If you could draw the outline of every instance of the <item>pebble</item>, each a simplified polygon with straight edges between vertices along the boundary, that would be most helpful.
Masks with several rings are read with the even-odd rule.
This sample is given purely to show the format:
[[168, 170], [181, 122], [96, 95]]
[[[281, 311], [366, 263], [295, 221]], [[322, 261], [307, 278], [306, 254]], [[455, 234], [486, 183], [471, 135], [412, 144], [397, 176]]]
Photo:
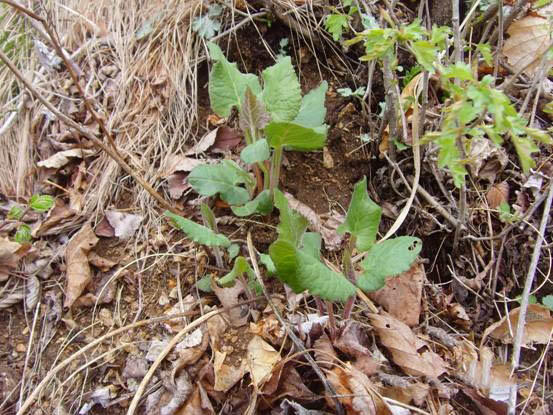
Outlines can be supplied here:
[[18, 343], [20, 344], [17, 344], [15, 350], [20, 353], [22, 353], [26, 352], [26, 345], [22, 343]]

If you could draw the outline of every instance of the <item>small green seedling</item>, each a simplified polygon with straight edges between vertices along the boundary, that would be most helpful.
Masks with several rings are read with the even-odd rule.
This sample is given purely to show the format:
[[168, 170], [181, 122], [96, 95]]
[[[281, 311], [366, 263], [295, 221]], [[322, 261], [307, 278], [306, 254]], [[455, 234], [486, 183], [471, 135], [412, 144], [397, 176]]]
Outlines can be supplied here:
[[257, 185], [252, 176], [233, 161], [226, 160], [218, 164], [201, 165], [193, 169], [189, 175], [188, 181], [195, 191], [204, 196], [217, 195], [231, 206], [233, 213], [238, 216], [247, 216], [255, 213], [268, 214], [273, 210], [273, 194], [278, 185], [284, 149], [300, 151], [310, 151], [324, 148], [327, 135], [327, 127], [324, 123], [326, 109], [324, 104], [327, 87], [326, 81], [302, 97], [299, 81], [292, 65], [290, 57], [281, 57], [276, 64], [264, 70], [260, 79], [252, 74], [243, 74], [237, 68], [235, 63], [229, 62], [215, 43], [209, 43], [210, 56], [215, 63], [210, 74], [209, 93], [212, 109], [219, 116], [228, 117], [233, 109], [237, 109], [239, 113], [239, 125], [244, 134], [247, 144], [240, 156], [244, 163], [258, 169], [264, 175], [264, 190], [251, 200]]
[[223, 9], [221, 5], [217, 4], [213, 4], [209, 6], [207, 14], [198, 16], [193, 20], [192, 25], [192, 30], [205, 39], [211, 39], [220, 31], [221, 25], [219, 18], [222, 13]]
[[[22, 221], [24, 217], [29, 209], [39, 213], [46, 213], [52, 208], [55, 202], [55, 198], [49, 195], [33, 195], [29, 200], [27, 206], [14, 205], [7, 214], [7, 218], [10, 220]], [[22, 244], [31, 242], [32, 238], [32, 234], [30, 226], [24, 223], [20, 223], [13, 238], [17, 242]]]
[[354, 97], [360, 99], [362, 99], [366, 91], [366, 87], [359, 87], [354, 91], [352, 91], [352, 89], [348, 87], [344, 88], [340, 88], [336, 90], [342, 97]]

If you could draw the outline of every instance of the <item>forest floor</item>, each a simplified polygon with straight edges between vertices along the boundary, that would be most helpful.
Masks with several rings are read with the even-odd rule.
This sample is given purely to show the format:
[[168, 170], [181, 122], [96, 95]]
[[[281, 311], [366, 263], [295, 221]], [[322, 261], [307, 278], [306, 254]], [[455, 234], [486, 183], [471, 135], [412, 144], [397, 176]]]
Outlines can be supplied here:
[[[516, 412], [539, 415], [553, 413], [551, 337], [553, 333], [550, 230], [551, 148], [545, 145], [534, 153], [535, 168], [524, 173], [513, 145], [496, 146], [489, 140], [468, 154], [465, 221], [456, 244], [460, 192], [448, 171], [438, 166], [436, 146], [422, 144], [419, 189], [396, 234], [418, 237], [423, 242], [419, 257], [407, 271], [386, 280], [385, 288], [366, 294], [359, 292], [350, 315], [344, 320], [343, 303], [320, 303], [307, 292], [295, 294], [277, 279], [261, 272], [268, 296], [254, 294], [243, 279], [230, 288], [212, 284], [212, 293], [199, 290], [198, 281], [207, 275], [215, 281], [233, 268], [227, 255], [222, 268], [213, 249], [194, 243], [165, 219], [163, 207], [135, 178], [142, 178], [174, 211], [201, 224], [200, 203], [210, 203], [219, 231], [240, 246], [240, 253], [249, 259], [248, 235], [258, 253], [266, 253], [278, 236], [279, 212], [238, 218], [221, 199], [198, 196], [186, 179], [194, 165], [228, 159], [239, 162], [244, 143], [236, 113], [223, 119], [213, 111], [208, 87], [211, 67], [205, 39], [190, 28], [213, 7], [206, 0], [168, 1], [161, 5], [102, 1], [84, 5], [77, 0], [43, 5], [34, 10], [56, 33], [74, 68], [55, 56], [53, 44], [38, 22], [6, 1], [2, 6], [3, 53], [35, 87], [27, 91], [6, 64], [1, 67], [3, 106], [0, 161], [0, 414], [251, 414], [267, 412], [274, 414], [507, 414], [513, 394], [517, 399]], [[260, 74], [274, 63], [276, 54], [290, 56], [304, 94], [327, 80], [326, 107], [327, 140], [324, 149], [310, 152], [285, 151], [279, 186], [296, 210], [308, 217], [311, 230], [323, 233], [322, 256], [327, 266], [339, 270], [347, 241], [336, 230], [346, 217], [355, 184], [366, 176], [368, 196], [381, 207], [380, 238], [396, 223], [409, 199], [416, 170], [411, 127], [403, 137], [392, 138], [383, 107], [387, 92], [382, 70], [361, 60], [362, 47], [345, 48], [325, 31], [325, 16], [344, 8], [339, 2], [278, 0], [273, 2], [222, 1], [215, 38], [228, 60], [244, 73]], [[508, 97], [538, 129], [550, 128], [551, 77], [542, 76], [540, 89], [526, 73], [509, 72], [506, 56], [493, 42], [492, 49], [506, 62], [497, 72], [497, 84], [509, 82]], [[430, 77], [425, 132], [438, 129], [447, 105], [436, 77]], [[376, 14], [381, 6], [406, 25], [416, 19], [419, 4], [371, 4]], [[428, 23], [451, 24], [450, 3], [435, 0], [422, 13]], [[417, 65], [414, 57], [398, 47], [398, 63], [404, 68], [396, 82], [402, 94], [409, 94], [407, 69]], [[519, 363], [513, 373], [514, 341], [520, 314], [525, 314]], [[39, 93], [92, 136], [63, 121], [34, 95]], [[53, 195], [53, 206], [34, 210], [31, 195]], [[70, 73], [74, 71], [96, 114], [87, 106]], [[371, 93], [351, 96], [339, 91], [365, 86]], [[96, 144], [94, 137], [120, 155], [119, 162]], [[539, 16], [526, 5], [519, 12], [518, 19]], [[27, 226], [30, 233], [26, 242], [15, 235]], [[524, 288], [529, 273], [533, 279], [525, 296]], [[461, 20], [468, 16], [470, 7], [462, 6]], [[474, 25], [474, 37], [481, 36], [482, 27]], [[112, 148], [103, 127], [115, 138]], [[360, 23], [352, 16], [350, 30]], [[478, 76], [495, 70], [487, 66]], [[512, 210], [500, 211], [503, 202]]]

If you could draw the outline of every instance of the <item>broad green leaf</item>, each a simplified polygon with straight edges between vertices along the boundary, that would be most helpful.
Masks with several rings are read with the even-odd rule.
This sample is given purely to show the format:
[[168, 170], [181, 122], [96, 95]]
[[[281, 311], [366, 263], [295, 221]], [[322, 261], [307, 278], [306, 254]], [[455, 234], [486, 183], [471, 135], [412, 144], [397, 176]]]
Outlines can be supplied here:
[[246, 184], [251, 187], [253, 180], [234, 162], [230, 160], [224, 160], [222, 163], [214, 165], [201, 165], [194, 168], [190, 173], [188, 177], [188, 182], [196, 192], [204, 196], [212, 196], [219, 193], [222, 199], [232, 205], [238, 205], [246, 203], [250, 197], [249, 193], [245, 188], [238, 186], [241, 184]]
[[367, 190], [367, 179], [365, 177], [355, 185], [351, 200], [344, 223], [337, 228], [337, 232], [340, 234], [347, 232], [356, 237], [356, 246], [358, 250], [363, 251], [369, 250], [375, 242], [381, 218], [382, 209], [369, 197]]
[[262, 101], [256, 97], [256, 95], [247, 87], [245, 94], [245, 100], [239, 115], [239, 125], [243, 132], [248, 133], [253, 140], [258, 137], [257, 132], [263, 129], [270, 120], [270, 116], [266, 111], [265, 107]]
[[447, 167], [452, 175], [454, 180], [454, 184], [459, 188], [465, 181], [466, 170], [461, 160], [461, 155], [456, 143], [456, 138], [453, 133], [443, 132], [436, 140], [439, 146], [438, 164], [440, 168]]
[[272, 275], [276, 274], [276, 269], [274, 264], [270, 256], [271, 255], [261, 253], [259, 254], [260, 258], [260, 262], [265, 266], [268, 275]]
[[374, 245], [369, 251], [367, 256], [362, 262], [362, 266], [364, 271], [358, 278], [357, 284], [363, 291], [374, 291], [383, 287], [385, 283], [386, 278], [395, 276], [408, 270], [417, 257], [421, 250], [422, 246], [421, 240], [417, 238], [408, 236], [398, 237], [399, 238], [390, 239]]
[[285, 240], [279, 239], [270, 246], [269, 251], [272, 260], [273, 260], [277, 273], [279, 279], [290, 286], [297, 294], [307, 290], [313, 295], [321, 297], [323, 299], [333, 301], [343, 301], [355, 294], [356, 288], [341, 274], [334, 272], [308, 253], [295, 248], [293, 244]]
[[227, 249], [228, 255], [230, 260], [234, 259], [238, 254], [240, 249], [239, 245], [237, 244], [231, 244]]
[[266, 139], [261, 139], [247, 146], [241, 151], [240, 156], [243, 161], [248, 164], [252, 164], [264, 161], [270, 158], [270, 149]]
[[201, 203], [200, 207], [200, 211], [205, 224], [213, 231], [217, 231], [216, 220], [215, 214], [214, 213], [209, 206], [205, 203]]
[[471, 69], [469, 65], [463, 62], [456, 62], [455, 64], [442, 68], [441, 72], [442, 76], [451, 79], [457, 79], [461, 80], [470, 81], [474, 80]]
[[542, 304], [546, 307], [553, 311], [553, 295], [547, 295], [541, 299]]
[[281, 191], [275, 188], [274, 193], [274, 202], [280, 213], [280, 222], [277, 229], [280, 239], [290, 242], [296, 247], [300, 245], [308, 223], [307, 219], [298, 213], [290, 209], [287, 199]]
[[485, 43], [480, 43], [476, 45], [478, 51], [481, 53], [484, 60], [487, 65], [492, 65], [493, 61], [493, 57], [491, 52], [491, 48], [489, 44]]
[[232, 286], [236, 278], [243, 275], [245, 272], [250, 277], [256, 278], [250, 266], [246, 259], [242, 256], [238, 256], [235, 261], [232, 270], [228, 273], [222, 277], [218, 279], [218, 284], [224, 287]]
[[531, 168], [535, 167], [535, 162], [532, 157], [532, 153], [538, 152], [539, 149], [532, 140], [526, 137], [521, 137], [512, 133], [511, 140], [513, 143], [521, 164], [524, 173], [527, 173]]
[[325, 22], [325, 27], [328, 32], [332, 35], [334, 41], [338, 41], [341, 37], [344, 30], [348, 28], [348, 23], [349, 17], [345, 14], [331, 14], [326, 17]]
[[534, 128], [526, 127], [525, 126], [525, 131], [527, 135], [540, 142], [544, 144], [552, 145], [553, 144], [553, 140], [549, 134], [546, 131]]
[[322, 244], [322, 239], [320, 234], [315, 232], [306, 232], [303, 237], [303, 244], [302, 251], [307, 254], [308, 254], [314, 258], [320, 260], [320, 252]]
[[291, 122], [270, 122], [265, 129], [268, 143], [271, 147], [276, 148], [285, 146], [298, 151], [308, 151], [323, 148], [326, 142], [327, 128], [325, 125], [314, 128], [305, 127]]
[[271, 196], [269, 190], [264, 190], [256, 196], [256, 198], [242, 206], [231, 206], [231, 209], [235, 215], [242, 217], [251, 215], [257, 213], [262, 215], [266, 215], [270, 213], [273, 209], [273, 204]]
[[437, 49], [431, 42], [424, 40], [413, 42], [412, 46], [412, 50], [416, 58], [418, 63], [431, 73], [435, 73], [434, 63], [437, 58]]
[[196, 286], [199, 290], [207, 293], [211, 293], [213, 291], [211, 285], [211, 277], [212, 276], [208, 275], [203, 277], [196, 282]]
[[53, 196], [47, 195], [33, 195], [30, 199], [29, 204], [30, 208], [37, 212], [42, 213], [46, 212], [52, 208], [54, 204], [55, 200]]
[[291, 62], [291, 58], [288, 56], [282, 58], [274, 65], [264, 70], [262, 74], [264, 85], [262, 96], [263, 101], [268, 111], [271, 115], [273, 121], [292, 121], [297, 115], [301, 106], [301, 88], [296, 74]]
[[14, 236], [14, 241], [20, 244], [29, 243], [32, 239], [31, 229], [29, 225], [25, 224], [21, 224], [23, 225], [20, 225], [16, 232]]
[[208, 87], [211, 105], [214, 112], [221, 117], [225, 117], [229, 116], [232, 108], [237, 107], [241, 111], [244, 95], [247, 88], [250, 88], [253, 93], [257, 95], [261, 93], [261, 87], [257, 76], [250, 74], [243, 74], [237, 68], [236, 63], [230, 63], [226, 58], [220, 48], [214, 43], [209, 42], [208, 46], [211, 58], [216, 62], [213, 66], [210, 74], [209, 87]]
[[14, 205], [9, 211], [7, 215], [7, 219], [12, 220], [19, 220], [22, 218], [24, 211], [20, 206], [16, 205]]
[[206, 227], [169, 211], [165, 211], [164, 215], [170, 219], [174, 226], [186, 234], [194, 242], [208, 246], [216, 246], [229, 247], [231, 244], [230, 240], [224, 235], [215, 233], [210, 229]]
[[323, 81], [319, 86], [311, 90], [303, 97], [300, 110], [297, 116], [294, 120], [294, 123], [307, 127], [316, 127], [321, 126], [324, 122], [326, 114], [325, 100], [328, 87], [327, 81]]

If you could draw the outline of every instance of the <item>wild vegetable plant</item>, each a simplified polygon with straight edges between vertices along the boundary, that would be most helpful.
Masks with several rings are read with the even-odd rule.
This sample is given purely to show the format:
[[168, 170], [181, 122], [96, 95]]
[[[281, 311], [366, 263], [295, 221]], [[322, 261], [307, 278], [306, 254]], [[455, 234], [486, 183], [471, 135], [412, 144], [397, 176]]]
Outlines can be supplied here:
[[22, 222], [26, 214], [30, 209], [38, 213], [44, 213], [49, 211], [53, 206], [55, 201], [54, 197], [47, 195], [33, 195], [26, 206], [14, 205], [7, 214], [7, 219], [20, 222], [20, 223], [13, 238], [16, 242], [23, 244], [32, 241], [32, 231], [29, 225]]
[[254, 213], [267, 214], [273, 210], [273, 192], [278, 186], [283, 153], [284, 149], [300, 151], [310, 151], [320, 149], [326, 144], [327, 126], [323, 123], [327, 111], [324, 104], [327, 87], [326, 81], [302, 97], [299, 81], [292, 65], [290, 57], [284, 56], [280, 57], [276, 64], [264, 70], [260, 80], [256, 75], [240, 73], [235, 63], [229, 62], [216, 44], [209, 43], [210, 58], [215, 62], [210, 74], [209, 93], [212, 110], [221, 117], [229, 117], [233, 109], [237, 109], [239, 114], [239, 125], [245, 137], [247, 146], [242, 150], [240, 157], [243, 162], [259, 170], [263, 176], [264, 185], [263, 190], [251, 201], [257, 184], [252, 176], [233, 161], [225, 160], [217, 164], [201, 165], [193, 169], [188, 177], [188, 181], [195, 191], [204, 196], [217, 195], [231, 206], [232, 211], [239, 216], [246, 216]]
[[[433, 27], [430, 31], [423, 28], [418, 20], [410, 24], [398, 27], [388, 18], [389, 28], [380, 28], [368, 29], [344, 43], [349, 46], [362, 41], [365, 47], [365, 54], [360, 58], [367, 61], [388, 59], [392, 64], [392, 69], [397, 67], [396, 49], [400, 45], [414, 56], [421, 67], [433, 74], [439, 74], [442, 88], [448, 96], [444, 112], [445, 116], [439, 130], [424, 135], [422, 143], [433, 141], [439, 146], [438, 163], [440, 167], [446, 167], [452, 175], [456, 186], [460, 187], [464, 184], [467, 173], [466, 166], [467, 162], [466, 155], [470, 153], [471, 139], [475, 137], [486, 137], [498, 145], [504, 144], [504, 137], [509, 137], [518, 155], [522, 169], [526, 173], [535, 164], [531, 154], [538, 151], [537, 142], [553, 144], [551, 137], [544, 131], [527, 126], [527, 120], [519, 115], [508, 97], [493, 85], [494, 78], [488, 74], [479, 80], [468, 65], [462, 62], [457, 62], [452, 65], [442, 65], [437, 58], [444, 54], [447, 46], [450, 42], [450, 29], [446, 27]], [[478, 50], [486, 60], [492, 60], [487, 45], [478, 45]]]
[[[375, 291], [383, 287], [387, 278], [397, 275], [408, 270], [417, 257], [422, 247], [422, 242], [418, 238], [407, 236], [398, 237], [377, 243], [376, 239], [381, 217], [381, 208], [369, 197], [366, 187], [366, 177], [355, 185], [350, 205], [344, 222], [338, 229], [339, 233], [350, 235], [349, 244], [343, 254], [343, 269], [345, 274], [332, 270], [321, 261], [321, 234], [307, 231], [307, 220], [289, 207], [286, 197], [279, 190], [275, 190], [275, 204], [280, 213], [280, 222], [278, 226], [278, 239], [269, 246], [269, 253], [275, 268], [277, 277], [298, 293], [307, 290], [313, 295], [329, 301], [345, 301], [355, 294], [356, 286], [365, 291]], [[358, 276], [351, 261], [354, 250], [367, 255], [361, 263], [361, 271]]]

